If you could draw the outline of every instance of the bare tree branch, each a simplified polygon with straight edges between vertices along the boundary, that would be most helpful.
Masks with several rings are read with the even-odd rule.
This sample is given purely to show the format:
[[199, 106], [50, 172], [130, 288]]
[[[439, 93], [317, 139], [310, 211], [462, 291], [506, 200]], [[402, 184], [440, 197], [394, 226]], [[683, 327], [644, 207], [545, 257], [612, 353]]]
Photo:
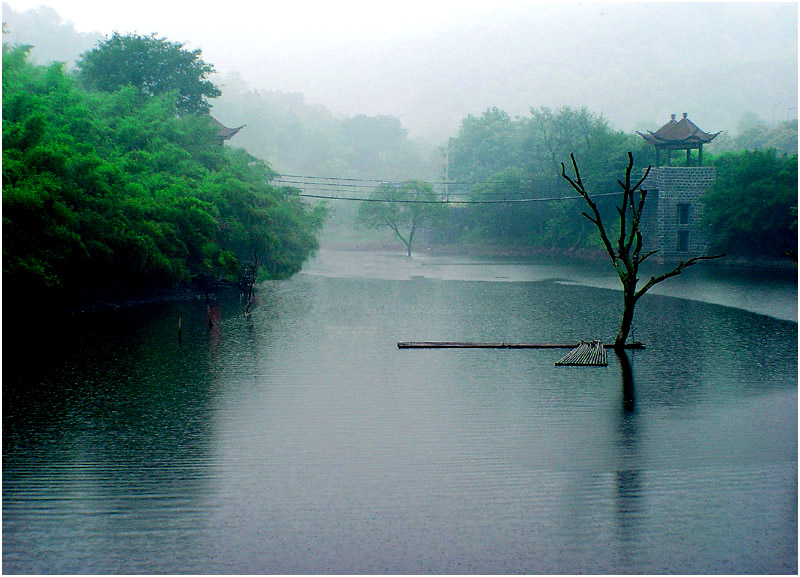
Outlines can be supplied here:
[[606, 233], [599, 211], [595, 202], [591, 199], [582, 182], [576, 160], [573, 153], [570, 156], [576, 176], [576, 180], [571, 179], [566, 173], [565, 164], [561, 162], [562, 170], [562, 177], [567, 180], [570, 184], [585, 200], [594, 213], [594, 218], [590, 218], [584, 211], [584, 216], [596, 225], [601, 236], [602, 241], [613, 262], [617, 259], [612, 245]]
[[[645, 171], [645, 172], [644, 176], [640, 179], [636, 185], [635, 184], [634, 190], [638, 190], [641, 185], [645, 182], [649, 174], [652, 167], [648, 166]], [[632, 154], [631, 157], [632, 159]]]
[[645, 260], [651, 256], [660, 252], [659, 250], [654, 250], [647, 253], [638, 260], [640, 264], [644, 262]]
[[685, 269], [704, 260], [712, 260], [722, 258], [726, 256], [725, 254], [718, 254], [720, 255], [706, 256], [701, 256], [693, 257], [686, 261], [682, 261], [672, 270], [656, 277], [652, 276], [644, 286], [635, 293], [635, 299], [637, 300], [647, 292], [651, 288], [655, 285], [667, 279], [678, 275]]

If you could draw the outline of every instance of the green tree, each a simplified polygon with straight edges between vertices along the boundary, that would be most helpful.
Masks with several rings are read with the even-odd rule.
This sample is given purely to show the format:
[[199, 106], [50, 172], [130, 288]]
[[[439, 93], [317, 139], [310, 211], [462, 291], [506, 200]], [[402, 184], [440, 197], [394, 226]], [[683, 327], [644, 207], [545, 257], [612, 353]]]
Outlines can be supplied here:
[[774, 149], [779, 155], [784, 154], [792, 155], [798, 153], [798, 122], [797, 118], [779, 122], [773, 125], [760, 118], [752, 112], [745, 112], [738, 123], [736, 133], [732, 135], [726, 132], [717, 137], [709, 147], [709, 152], [716, 154], [721, 154], [725, 152], [738, 152], [744, 150], [762, 149], [763, 150]]
[[45, 65], [54, 61], [65, 62], [69, 68], [82, 53], [91, 48], [104, 37], [99, 32], [83, 33], [77, 31], [72, 22], [66, 21], [52, 7], [40, 6], [22, 11], [15, 10], [4, 2], [3, 11], [3, 31], [6, 41], [32, 45], [31, 61]]
[[384, 183], [373, 191], [369, 200], [361, 203], [357, 218], [359, 223], [372, 228], [390, 228], [406, 247], [408, 256], [412, 257], [412, 245], [418, 231], [422, 228], [433, 227], [441, 223], [447, 214], [447, 208], [429, 184], [418, 180], [411, 180], [403, 183]]
[[[236, 75], [226, 75], [221, 81], [225, 91], [213, 104], [213, 114], [221, 120], [229, 117], [233, 123], [246, 122], [248, 128], [237, 135], [235, 143], [259, 158], [266, 159], [281, 174], [324, 176], [359, 179], [404, 180], [411, 178], [430, 180], [439, 177], [441, 161], [435, 148], [410, 138], [396, 117], [356, 115], [350, 118], [341, 118], [320, 105], [306, 104], [302, 94], [291, 94], [251, 89]], [[349, 209], [339, 204], [336, 213], [346, 213]], [[351, 226], [353, 214], [341, 222]]]
[[138, 89], [129, 85], [113, 93], [84, 91], [60, 65], [34, 66], [27, 61], [27, 48], [3, 46], [3, 165], [3, 279], [7, 294], [67, 303], [71, 299], [88, 299], [187, 283], [205, 286], [222, 278], [235, 281], [256, 250], [264, 277], [278, 278], [296, 273], [317, 245], [316, 237], [325, 216], [325, 207], [310, 208], [292, 191], [270, 185], [275, 174], [268, 165], [241, 150], [215, 144], [215, 131], [204, 115], [177, 116], [171, 94], [140, 99]]
[[512, 167], [495, 173], [486, 182], [478, 183], [472, 188], [471, 200], [479, 203], [470, 205], [468, 209], [471, 218], [472, 236], [490, 238], [508, 245], [535, 244], [541, 236], [546, 225], [547, 207], [541, 202], [523, 202], [536, 196], [536, 191], [529, 176], [520, 168]]
[[184, 49], [182, 44], [158, 37], [154, 34], [149, 35], [129, 34], [124, 36], [115, 31], [111, 37], [103, 41], [95, 48], [83, 54], [76, 64], [78, 76], [83, 85], [89, 89], [112, 92], [128, 85], [138, 88], [142, 94], [150, 96], [175, 93], [175, 108], [178, 113], [184, 114], [209, 111], [210, 107], [208, 100], [218, 97], [222, 92], [208, 79], [215, 67], [203, 61], [199, 49], [191, 51]]
[[524, 125], [524, 151], [525, 167], [531, 178], [536, 180], [540, 187], [553, 192], [566, 190], [565, 183], [561, 177], [561, 163], [572, 153], [584, 159], [585, 169], [589, 175], [587, 183], [599, 192], [604, 188], [608, 191], [614, 190], [608, 183], [615, 180], [614, 176], [625, 169], [625, 162], [620, 160], [628, 150], [635, 151], [643, 161], [648, 161], [649, 151], [640, 137], [612, 129], [603, 116], [595, 114], [584, 107], [576, 109], [567, 106], [556, 110], [547, 108], [531, 109], [530, 116], [522, 121]]
[[[543, 202], [539, 200], [571, 196], [569, 185], [561, 178], [560, 165], [570, 151], [586, 159], [589, 186], [597, 193], [613, 192], [608, 183], [626, 166], [620, 159], [627, 150], [637, 151], [637, 158], [647, 159], [653, 154], [639, 137], [614, 130], [603, 117], [583, 108], [564, 107], [554, 110], [544, 107], [530, 110], [530, 117], [511, 119], [506, 113], [495, 108], [488, 110], [479, 118], [469, 116], [463, 122], [458, 136], [450, 141], [450, 179], [473, 179], [480, 182], [473, 187], [473, 200], [531, 200], [497, 205], [477, 204], [469, 209], [472, 235], [481, 234], [487, 239], [504, 244], [522, 243], [566, 249], [601, 247], [600, 237], [566, 202]], [[597, 203], [601, 212], [614, 211], [610, 204], [602, 200]]]
[[718, 250], [723, 250], [733, 254], [751, 257], [778, 257], [789, 251], [797, 251], [797, 216], [798, 172], [797, 155], [779, 156], [774, 149], [726, 153], [710, 160], [717, 170], [716, 180], [704, 198], [705, 207], [704, 218], [711, 231], [713, 246]]
[[487, 110], [479, 117], [468, 115], [462, 122], [456, 137], [449, 140], [448, 146], [449, 176], [451, 180], [471, 182], [484, 182], [495, 174], [508, 168], [521, 167], [521, 152], [519, 134], [519, 125], [505, 112], [497, 108], [492, 108]]
[[419, 174], [420, 167], [424, 162], [420, 148], [407, 138], [407, 130], [403, 128], [398, 118], [384, 115], [378, 116], [357, 115], [342, 121], [338, 128], [338, 134], [344, 151], [347, 164], [362, 178], [402, 178], [414, 173]]

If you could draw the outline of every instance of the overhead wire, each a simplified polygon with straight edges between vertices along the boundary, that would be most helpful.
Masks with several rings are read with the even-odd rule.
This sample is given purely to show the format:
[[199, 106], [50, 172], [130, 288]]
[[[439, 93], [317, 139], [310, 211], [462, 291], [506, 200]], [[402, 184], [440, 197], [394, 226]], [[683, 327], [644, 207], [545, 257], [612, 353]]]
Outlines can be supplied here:
[[[368, 190], [372, 191], [381, 186], [399, 186], [404, 182], [385, 179], [366, 179], [339, 177], [327, 177], [304, 175], [293, 175], [285, 174], [275, 179], [275, 183], [290, 188], [298, 188], [302, 192], [292, 193], [296, 196], [316, 199], [413, 204], [495, 204], [541, 202], [583, 199], [580, 195], [545, 197], [509, 198], [514, 196], [525, 195], [524, 191], [506, 189], [501, 185], [484, 182], [446, 181], [424, 181], [432, 186], [447, 187], [448, 190], [438, 192], [443, 198], [439, 200], [396, 199], [358, 196], [342, 196], [341, 193], [351, 193], [356, 194]], [[487, 184], [491, 189], [480, 192], [463, 190], [465, 186], [473, 187], [478, 184]], [[593, 197], [602, 197], [621, 194], [617, 192], [592, 194]], [[503, 199], [493, 199], [487, 200], [477, 199], [476, 196], [487, 197], [503, 195]], [[303, 189], [313, 188], [313, 192], [308, 192]], [[457, 190], [449, 190], [450, 186], [454, 186]], [[464, 196], [470, 196], [470, 199], [460, 199]], [[528, 181], [521, 184], [532, 184]]]
[[[393, 183], [398, 183], [405, 182], [389, 179], [369, 179], [338, 177], [331, 177], [304, 175], [282, 174], [278, 177], [282, 179], [289, 178], [293, 178], [307, 180], [322, 180], [341, 181], [364, 182], [368, 182], [384, 184]], [[476, 181], [424, 181], [430, 184], [466, 185], [472, 185], [480, 183]]]

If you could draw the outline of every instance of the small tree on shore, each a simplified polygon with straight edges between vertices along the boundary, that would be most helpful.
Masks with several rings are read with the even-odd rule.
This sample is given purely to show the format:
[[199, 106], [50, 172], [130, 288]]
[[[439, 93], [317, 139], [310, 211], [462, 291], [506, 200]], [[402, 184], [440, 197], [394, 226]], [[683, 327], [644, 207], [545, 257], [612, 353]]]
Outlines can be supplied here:
[[403, 183], [383, 183], [370, 195], [370, 199], [361, 203], [357, 217], [357, 222], [367, 227], [378, 229], [389, 227], [405, 245], [408, 257], [412, 257], [412, 245], [416, 234], [420, 228], [431, 228], [442, 222], [447, 213], [447, 208], [428, 183], [418, 180], [410, 180]]
[[650, 168], [646, 170], [644, 176], [633, 185], [631, 175], [633, 167], [633, 155], [629, 152], [625, 181], [617, 180], [623, 192], [621, 206], [616, 207], [619, 215], [619, 234], [615, 248], [608, 235], [597, 206], [584, 186], [574, 154], [570, 155], [574, 172], [574, 178], [567, 175], [565, 166], [562, 162], [562, 176], [584, 199], [591, 209], [591, 215], [585, 212], [581, 213], [597, 227], [602, 241], [622, 284], [623, 290], [623, 314], [619, 330], [613, 346], [618, 349], [623, 348], [626, 343], [631, 327], [636, 303], [649, 289], [668, 278], [679, 275], [681, 271], [701, 261], [722, 258], [724, 254], [709, 256], [697, 256], [681, 262], [670, 271], [658, 276], [652, 276], [641, 288], [637, 288], [639, 267], [648, 258], [659, 251], [655, 250], [642, 254], [643, 237], [640, 229], [641, 219], [647, 193], [641, 186], [649, 174]]

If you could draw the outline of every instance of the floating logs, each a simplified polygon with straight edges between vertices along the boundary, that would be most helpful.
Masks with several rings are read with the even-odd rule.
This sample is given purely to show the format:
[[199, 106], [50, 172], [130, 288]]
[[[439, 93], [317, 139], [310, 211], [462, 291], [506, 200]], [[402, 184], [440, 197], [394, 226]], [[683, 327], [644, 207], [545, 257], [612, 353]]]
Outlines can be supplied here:
[[[431, 349], [454, 348], [535, 349], [572, 349], [568, 354], [554, 364], [558, 366], [607, 366], [607, 348], [614, 348], [614, 344], [606, 344], [596, 340], [569, 344], [565, 343], [527, 343], [483, 342], [437, 341], [402, 341], [397, 343], [398, 349]], [[645, 345], [640, 342], [633, 342], [624, 344], [624, 349], [644, 349]]]
[[564, 357], [555, 363], [556, 366], [607, 366], [607, 360], [606, 349], [601, 341], [591, 341], [589, 342], [582, 342]]
[[[517, 349], [573, 349], [580, 346], [582, 342], [576, 343], [519, 343], [497, 342], [469, 342], [447, 341], [402, 341], [397, 343], [398, 349], [428, 349], [451, 348], [494, 348]], [[645, 344], [638, 342], [632, 342], [624, 345], [624, 349], [645, 349]], [[600, 344], [604, 349], [613, 348], [613, 344]]]

